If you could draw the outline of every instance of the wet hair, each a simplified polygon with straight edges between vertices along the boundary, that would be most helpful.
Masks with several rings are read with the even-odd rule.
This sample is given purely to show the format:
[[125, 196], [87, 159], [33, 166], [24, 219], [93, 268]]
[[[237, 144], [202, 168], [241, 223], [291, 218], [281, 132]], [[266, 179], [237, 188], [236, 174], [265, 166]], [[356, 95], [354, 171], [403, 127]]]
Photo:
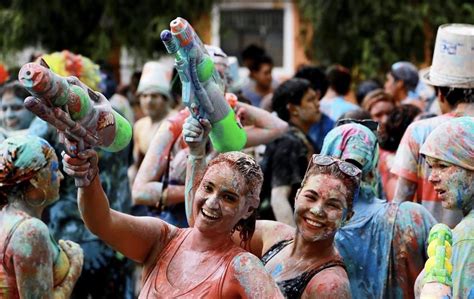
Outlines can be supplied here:
[[273, 66], [273, 59], [269, 56], [265, 54], [266, 55], [262, 55], [255, 57], [253, 61], [249, 67], [249, 70], [252, 72], [258, 72], [261, 68], [261, 66], [265, 64], [271, 64], [269, 65]]
[[324, 96], [328, 88], [329, 83], [326, 75], [322, 69], [318, 67], [312, 66], [303, 66], [298, 70], [294, 76], [296, 78], [300, 78], [308, 80], [311, 84], [311, 86], [315, 91], [319, 91], [322, 98]]
[[288, 104], [301, 105], [302, 99], [306, 93], [311, 87], [309, 80], [298, 78], [293, 78], [282, 83], [274, 92], [272, 100], [272, 110], [276, 112], [279, 118], [285, 121], [289, 121], [290, 117], [290, 114], [288, 110]]
[[382, 130], [380, 130], [378, 140], [379, 138], [379, 144], [381, 148], [392, 152], [396, 151], [405, 132], [409, 125], [415, 120], [416, 116], [420, 114], [421, 110], [417, 107], [413, 105], [408, 104], [395, 107], [393, 111], [389, 115], [387, 121]]
[[329, 85], [336, 93], [340, 95], [344, 95], [348, 93], [350, 89], [351, 79], [351, 75], [349, 69], [346, 68], [340, 65], [334, 65], [329, 68], [327, 76], [328, 77]]
[[221, 163], [226, 163], [239, 173], [244, 179], [246, 188], [245, 195], [246, 202], [254, 209], [253, 213], [246, 219], [240, 219], [234, 228], [234, 229], [240, 232], [240, 237], [243, 243], [245, 243], [249, 241], [253, 235], [255, 229], [257, 214], [257, 209], [261, 198], [259, 197], [263, 181], [263, 174], [261, 169], [257, 162], [250, 156], [241, 152], [229, 152], [221, 154], [211, 161], [208, 165], [205, 172], [214, 165]]
[[21, 85], [19, 81], [15, 80], [6, 84], [0, 88], [0, 99], [6, 93], [11, 93], [17, 97], [23, 100], [31, 94]]
[[[349, 193], [346, 199], [347, 205], [347, 211], [349, 215], [353, 210], [353, 203], [358, 195], [359, 191], [360, 181], [360, 176], [350, 176], [341, 171], [337, 163], [332, 164], [327, 166], [318, 165], [314, 163], [310, 163], [301, 184], [301, 190], [305, 185], [309, 177], [317, 175], [328, 175], [334, 178], [341, 180], [343, 184], [347, 189]], [[299, 197], [299, 191], [297, 195]]]
[[339, 117], [339, 121], [341, 119], [349, 119], [362, 120], [371, 119], [371, 116], [369, 112], [365, 110], [361, 109], [357, 109], [355, 110], [349, 111], [343, 114]]
[[356, 95], [356, 99], [358, 104], [361, 105], [363, 100], [368, 93], [376, 89], [378, 89], [382, 87], [382, 85], [377, 81], [372, 79], [370, 80], [366, 80], [360, 83], [357, 88]]
[[436, 93], [440, 92], [446, 99], [448, 103], [451, 107], [455, 107], [460, 103], [474, 103], [474, 88], [468, 89], [463, 88], [441, 87], [435, 86]]

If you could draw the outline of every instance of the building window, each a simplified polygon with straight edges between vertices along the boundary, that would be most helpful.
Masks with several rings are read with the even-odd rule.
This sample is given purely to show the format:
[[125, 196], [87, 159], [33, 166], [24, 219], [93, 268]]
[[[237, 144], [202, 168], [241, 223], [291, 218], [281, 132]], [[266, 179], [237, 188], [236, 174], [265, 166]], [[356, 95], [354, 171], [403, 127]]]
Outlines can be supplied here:
[[233, 10], [220, 9], [220, 24], [219, 28], [220, 46], [229, 56], [237, 56], [242, 66], [241, 53], [248, 45], [254, 44], [264, 48], [269, 55], [274, 61], [275, 67], [283, 67], [284, 43], [284, 9], [231, 9]]

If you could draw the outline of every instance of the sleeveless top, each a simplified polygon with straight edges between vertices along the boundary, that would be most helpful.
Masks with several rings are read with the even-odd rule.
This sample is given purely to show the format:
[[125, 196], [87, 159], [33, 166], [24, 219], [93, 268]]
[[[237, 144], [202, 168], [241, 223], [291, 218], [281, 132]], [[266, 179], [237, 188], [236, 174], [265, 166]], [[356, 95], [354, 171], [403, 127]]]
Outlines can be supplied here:
[[148, 274], [144, 274], [144, 283], [138, 299], [153, 298], [223, 298], [222, 292], [225, 276], [235, 256], [245, 251], [241, 247], [233, 246], [222, 255], [214, 270], [210, 273], [205, 274], [201, 281], [193, 284], [179, 287], [175, 286], [168, 280], [167, 273], [169, 265], [184, 241], [192, 230], [190, 229], [179, 229], [177, 234], [166, 246], [156, 259], [155, 265]]
[[[20, 211], [23, 217], [15, 223], [13, 225], [6, 235], [5, 239], [0, 239], [0, 298], [5, 299], [15, 298], [20, 298], [17, 286], [16, 276], [14, 271], [13, 258], [7, 251], [9, 243], [15, 232], [20, 225], [32, 217], [23, 212]], [[69, 261], [67, 256], [61, 248], [57, 245], [59, 248], [59, 253], [54, 262], [53, 271], [53, 276], [54, 286], [59, 285], [67, 275], [69, 271]], [[56, 244], [55, 240], [50, 235], [52, 244]], [[5, 211], [0, 209], [0, 213]]]
[[[287, 298], [300, 298], [304, 290], [309, 282], [315, 275], [324, 270], [332, 267], [339, 266], [345, 269], [344, 263], [341, 257], [337, 256], [332, 259], [320, 265], [293, 278], [276, 282], [283, 294]], [[265, 265], [279, 252], [288, 245], [294, 241], [291, 239], [289, 240], [283, 240], [275, 244], [262, 256], [261, 261]]]

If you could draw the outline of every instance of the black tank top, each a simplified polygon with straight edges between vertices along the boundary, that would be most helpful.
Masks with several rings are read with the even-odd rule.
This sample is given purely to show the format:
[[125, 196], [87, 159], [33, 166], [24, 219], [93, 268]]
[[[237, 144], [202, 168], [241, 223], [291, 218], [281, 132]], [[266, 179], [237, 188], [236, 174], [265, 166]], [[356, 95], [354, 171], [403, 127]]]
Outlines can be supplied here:
[[[286, 280], [277, 282], [277, 284], [285, 297], [293, 299], [294, 298], [300, 298], [306, 286], [313, 277], [318, 273], [325, 269], [337, 266], [342, 266], [345, 270], [345, 266], [342, 260], [335, 258], [311, 270], [305, 272], [291, 279]], [[266, 265], [270, 259], [271, 259], [279, 252], [288, 245], [294, 241], [292, 240], [284, 240], [275, 244], [263, 255], [261, 259], [264, 265]]]

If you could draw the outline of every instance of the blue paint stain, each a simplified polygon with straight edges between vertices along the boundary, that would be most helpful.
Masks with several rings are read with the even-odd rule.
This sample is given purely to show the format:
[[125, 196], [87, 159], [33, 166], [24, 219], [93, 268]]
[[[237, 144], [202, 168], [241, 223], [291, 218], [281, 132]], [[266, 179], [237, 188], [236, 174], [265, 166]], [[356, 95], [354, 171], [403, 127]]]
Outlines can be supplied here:
[[51, 167], [50, 165], [51, 175], [51, 180], [52, 182], [56, 182], [57, 178], [57, 172], [59, 165], [58, 167], [58, 162], [56, 161], [51, 161]]
[[282, 264], [278, 264], [272, 272], [272, 274], [271, 272], [272, 277], [276, 277], [277, 276], [283, 271], [283, 267]]

